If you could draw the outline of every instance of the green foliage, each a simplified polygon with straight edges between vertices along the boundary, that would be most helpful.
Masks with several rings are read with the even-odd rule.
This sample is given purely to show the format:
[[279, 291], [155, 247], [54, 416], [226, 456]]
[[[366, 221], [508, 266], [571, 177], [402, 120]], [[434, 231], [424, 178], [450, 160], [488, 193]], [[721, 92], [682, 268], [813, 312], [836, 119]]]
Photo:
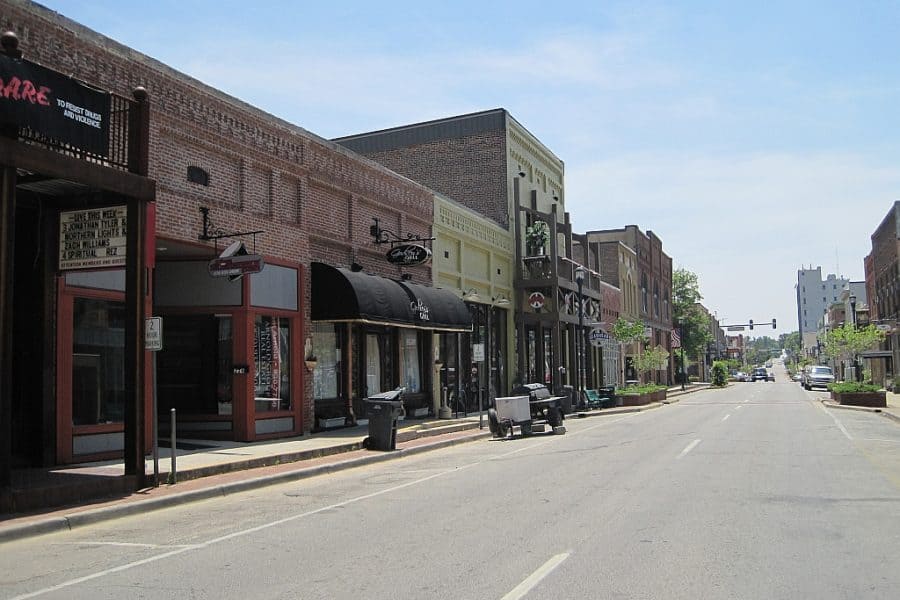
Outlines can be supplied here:
[[727, 384], [729, 372], [727, 361], [720, 361], [714, 361], [711, 371], [712, 386], [723, 387]]
[[877, 386], [872, 384], [855, 382], [841, 382], [839, 383], [832, 383], [827, 386], [830, 391], [837, 393], [854, 393], [877, 392], [881, 389]]
[[643, 323], [639, 320], [631, 321], [623, 317], [619, 317], [612, 327], [612, 332], [615, 338], [621, 343], [626, 344], [638, 341], [644, 341], [647, 339], [644, 337], [645, 329]]
[[667, 389], [666, 386], [655, 384], [645, 384], [643, 385], [634, 385], [616, 389], [616, 395], [639, 395]]
[[634, 365], [636, 370], [642, 374], [665, 369], [668, 367], [669, 352], [665, 350], [661, 345], [655, 347], [646, 349], [641, 353], [634, 357]]
[[543, 248], [549, 240], [550, 232], [548, 224], [542, 220], [538, 220], [526, 228], [525, 236], [528, 244], [532, 249]]
[[[710, 321], [709, 317], [699, 304], [702, 299], [699, 289], [699, 283], [697, 275], [690, 271], [680, 268], [673, 273], [673, 318], [674, 326], [680, 330], [681, 342], [686, 356], [694, 360], [705, 354], [707, 345], [713, 338], [710, 329]], [[678, 356], [680, 361], [680, 350]]]
[[862, 328], [856, 328], [852, 323], [846, 323], [843, 327], [830, 330], [825, 337], [825, 344], [824, 353], [832, 359], [838, 359], [843, 356], [852, 357], [863, 351], [871, 348], [885, 339], [885, 333], [873, 325]]

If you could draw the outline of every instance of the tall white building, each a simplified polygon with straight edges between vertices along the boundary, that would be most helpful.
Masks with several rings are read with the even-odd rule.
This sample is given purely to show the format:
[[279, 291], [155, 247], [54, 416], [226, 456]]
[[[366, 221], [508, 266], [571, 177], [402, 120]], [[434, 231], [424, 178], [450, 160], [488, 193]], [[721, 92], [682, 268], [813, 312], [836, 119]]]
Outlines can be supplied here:
[[833, 274], [828, 274], [826, 280], [822, 279], [821, 266], [814, 269], [798, 269], [798, 281], [796, 285], [798, 321], [801, 340], [805, 340], [804, 333], [816, 333], [818, 323], [825, 313], [830, 305], [840, 300], [842, 290], [850, 284], [850, 280]]

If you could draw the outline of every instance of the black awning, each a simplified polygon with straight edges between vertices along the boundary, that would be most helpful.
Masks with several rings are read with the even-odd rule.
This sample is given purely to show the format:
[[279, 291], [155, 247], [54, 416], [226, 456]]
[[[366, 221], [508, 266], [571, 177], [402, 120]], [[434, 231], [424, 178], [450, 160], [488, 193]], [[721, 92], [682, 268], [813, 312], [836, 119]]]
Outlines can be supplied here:
[[311, 266], [311, 317], [312, 321], [356, 322], [447, 331], [467, 331], [471, 329], [471, 317], [463, 302], [449, 291], [394, 280], [344, 268], [338, 268], [323, 263], [313, 262]]
[[471, 314], [463, 301], [452, 292], [448, 290], [420, 285], [406, 281], [402, 281], [398, 284], [407, 290], [410, 296], [413, 315], [419, 326], [447, 331], [471, 331], [472, 325], [472, 319]]

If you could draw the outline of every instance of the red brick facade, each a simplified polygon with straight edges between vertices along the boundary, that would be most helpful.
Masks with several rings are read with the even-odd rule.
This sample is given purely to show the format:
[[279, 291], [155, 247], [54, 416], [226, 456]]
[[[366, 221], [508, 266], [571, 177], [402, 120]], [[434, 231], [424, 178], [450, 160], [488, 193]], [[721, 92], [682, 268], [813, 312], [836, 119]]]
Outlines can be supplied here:
[[[16, 0], [3, 0], [0, 27], [16, 32], [25, 58], [129, 98], [137, 85], [147, 89], [151, 108], [150, 177], [157, 182], [156, 236], [169, 250], [156, 256], [157, 261], [210, 255], [214, 244], [197, 240], [202, 231], [200, 207], [207, 207], [216, 228], [227, 232], [261, 230], [254, 249], [269, 263], [299, 268], [303, 297], [299, 300], [300, 336], [309, 331], [310, 261], [322, 261], [341, 268], [356, 262], [372, 273], [399, 278], [401, 270], [384, 260], [385, 248], [374, 244], [368, 228], [377, 217], [382, 227], [398, 232], [429, 236], [433, 219], [432, 191], [342, 147], [240, 101], [38, 5]], [[311, 429], [313, 405], [309, 379], [304, 371], [302, 414], [303, 430]], [[402, 269], [415, 283], [430, 284], [430, 265]], [[209, 175], [208, 186], [188, 181], [187, 168], [197, 166]]]

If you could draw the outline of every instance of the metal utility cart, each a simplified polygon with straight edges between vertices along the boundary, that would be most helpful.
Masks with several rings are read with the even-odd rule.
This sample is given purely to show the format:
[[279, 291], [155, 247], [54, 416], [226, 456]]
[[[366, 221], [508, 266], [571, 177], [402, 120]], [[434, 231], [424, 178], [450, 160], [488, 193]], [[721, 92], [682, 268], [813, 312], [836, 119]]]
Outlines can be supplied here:
[[551, 434], [563, 434], [567, 431], [563, 424], [563, 415], [562, 404], [564, 396], [551, 396], [548, 389], [542, 384], [526, 384], [513, 389], [513, 396], [494, 398], [495, 407], [488, 410], [488, 418], [491, 431], [496, 438], [504, 438], [514, 435], [514, 427], [518, 427], [521, 436], [528, 436], [536, 432], [546, 432], [548, 426]]

